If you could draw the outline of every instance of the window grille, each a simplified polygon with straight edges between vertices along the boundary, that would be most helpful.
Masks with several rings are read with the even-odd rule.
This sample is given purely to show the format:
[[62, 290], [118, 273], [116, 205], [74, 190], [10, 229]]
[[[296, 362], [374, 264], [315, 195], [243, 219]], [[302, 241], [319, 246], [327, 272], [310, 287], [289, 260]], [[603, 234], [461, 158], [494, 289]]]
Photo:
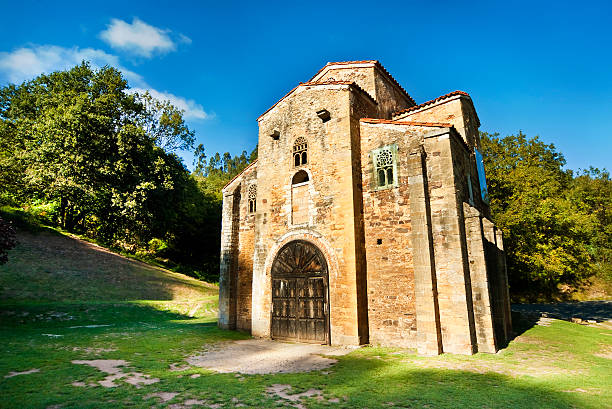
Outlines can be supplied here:
[[391, 145], [372, 151], [374, 170], [374, 187], [379, 189], [397, 186], [397, 165], [396, 161], [397, 153], [397, 145]]
[[307, 164], [307, 143], [306, 139], [302, 137], [298, 137], [295, 141], [293, 147], [293, 154], [294, 166], [297, 167]]
[[250, 185], [248, 191], [248, 201], [249, 213], [255, 213], [256, 211], [256, 205], [257, 189], [256, 185]]

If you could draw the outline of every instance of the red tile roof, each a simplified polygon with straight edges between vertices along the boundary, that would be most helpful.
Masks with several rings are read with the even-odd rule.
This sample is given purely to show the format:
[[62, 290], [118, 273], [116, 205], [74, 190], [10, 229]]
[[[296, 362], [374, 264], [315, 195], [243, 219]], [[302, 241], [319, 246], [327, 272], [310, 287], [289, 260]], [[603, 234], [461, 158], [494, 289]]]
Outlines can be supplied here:
[[305, 82], [300, 82], [300, 85], [347, 85], [354, 84], [354, 82], [352, 81], [344, 81], [330, 80], [332, 81], [328, 81], [312, 82], [311, 81]]
[[438, 127], [451, 128], [454, 126], [449, 123], [437, 123], [427, 122], [405, 121], [400, 121], [380, 119], [370, 118], [363, 118], [359, 121], [372, 124], [382, 124], [405, 125], [415, 126]]
[[469, 94], [463, 91], [457, 90], [434, 99], [412, 107], [398, 111], [392, 114], [392, 118], [393, 117], [406, 113], [414, 111], [448, 98], [459, 95], [466, 96], [470, 98]]

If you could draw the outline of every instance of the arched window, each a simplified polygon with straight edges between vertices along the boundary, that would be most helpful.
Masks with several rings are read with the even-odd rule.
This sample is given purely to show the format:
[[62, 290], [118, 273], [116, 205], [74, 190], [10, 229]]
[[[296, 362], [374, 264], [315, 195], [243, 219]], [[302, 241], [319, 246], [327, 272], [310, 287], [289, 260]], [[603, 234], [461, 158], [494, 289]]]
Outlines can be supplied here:
[[300, 170], [293, 176], [292, 181], [292, 185], [294, 185], [302, 183], [309, 181], [309, 177], [307, 172], [303, 170]]
[[293, 158], [295, 167], [301, 166], [307, 164], [307, 143], [306, 139], [302, 137], [298, 137], [295, 141], [293, 147]]
[[397, 185], [396, 165], [395, 154], [397, 151], [397, 145], [390, 145], [373, 151], [373, 161], [375, 178], [376, 188], [384, 188], [393, 187]]
[[256, 205], [257, 189], [256, 185], [250, 185], [248, 191], [248, 205], [249, 213], [255, 213], [256, 211]]

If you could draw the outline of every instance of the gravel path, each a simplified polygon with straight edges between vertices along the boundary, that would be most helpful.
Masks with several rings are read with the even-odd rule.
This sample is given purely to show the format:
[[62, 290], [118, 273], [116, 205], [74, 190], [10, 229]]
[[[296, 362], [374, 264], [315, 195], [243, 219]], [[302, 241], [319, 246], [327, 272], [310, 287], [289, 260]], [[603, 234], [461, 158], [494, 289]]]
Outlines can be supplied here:
[[186, 360], [190, 365], [202, 367], [223, 373], [237, 372], [247, 374], [292, 373], [326, 369], [338, 361], [327, 356], [336, 356], [348, 354], [359, 347], [334, 347], [322, 345], [286, 343], [262, 339], [252, 339], [221, 344], [215, 348], [200, 355], [190, 357]]

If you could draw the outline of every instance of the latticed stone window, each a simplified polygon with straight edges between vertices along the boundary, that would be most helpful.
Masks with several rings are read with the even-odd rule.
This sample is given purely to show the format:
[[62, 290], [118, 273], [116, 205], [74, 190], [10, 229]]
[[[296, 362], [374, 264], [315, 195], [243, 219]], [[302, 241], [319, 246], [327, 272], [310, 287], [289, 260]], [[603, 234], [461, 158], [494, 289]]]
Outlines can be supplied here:
[[256, 205], [257, 189], [256, 185], [250, 185], [248, 189], [248, 203], [249, 213], [255, 213], [256, 211]]
[[306, 139], [302, 137], [298, 137], [295, 141], [293, 146], [293, 150], [294, 166], [296, 167], [301, 166], [307, 164], [307, 143]]
[[372, 155], [374, 175], [374, 187], [377, 189], [383, 189], [398, 186], [397, 167], [397, 145], [389, 145], [372, 151]]

